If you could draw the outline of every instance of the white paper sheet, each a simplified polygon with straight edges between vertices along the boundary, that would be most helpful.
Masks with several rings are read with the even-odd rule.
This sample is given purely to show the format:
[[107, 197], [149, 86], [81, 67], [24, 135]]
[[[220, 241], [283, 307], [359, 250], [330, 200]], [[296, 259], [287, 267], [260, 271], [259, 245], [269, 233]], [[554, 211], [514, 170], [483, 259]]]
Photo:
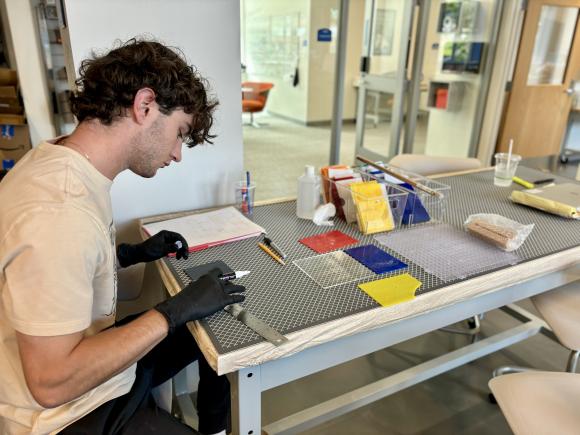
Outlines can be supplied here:
[[208, 212], [195, 214], [159, 222], [152, 223], [144, 225], [145, 231], [150, 235], [156, 234], [162, 230], [167, 230], [179, 233], [187, 240], [190, 252], [226, 243], [251, 237], [257, 236], [265, 231], [262, 227], [254, 223], [243, 215], [232, 206]]

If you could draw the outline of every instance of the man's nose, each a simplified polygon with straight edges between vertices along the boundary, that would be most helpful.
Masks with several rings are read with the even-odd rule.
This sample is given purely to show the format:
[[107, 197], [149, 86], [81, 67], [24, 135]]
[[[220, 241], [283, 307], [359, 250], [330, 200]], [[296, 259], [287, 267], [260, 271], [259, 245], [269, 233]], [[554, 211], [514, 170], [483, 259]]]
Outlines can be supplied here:
[[182, 144], [180, 140], [179, 143], [174, 149], [172, 155], [173, 160], [176, 162], [180, 162], [182, 158]]

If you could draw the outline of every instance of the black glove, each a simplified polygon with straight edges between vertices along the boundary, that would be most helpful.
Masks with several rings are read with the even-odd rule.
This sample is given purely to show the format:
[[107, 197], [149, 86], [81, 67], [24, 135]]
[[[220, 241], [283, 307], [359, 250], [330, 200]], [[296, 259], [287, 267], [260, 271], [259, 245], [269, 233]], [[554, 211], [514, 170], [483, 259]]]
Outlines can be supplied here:
[[[133, 245], [131, 244], [120, 244], [117, 249], [117, 258], [121, 267], [127, 267], [136, 263], [153, 261], [164, 257], [170, 253], [176, 253], [176, 259], [188, 259], [188, 244], [184, 238], [179, 233], [163, 230], [141, 243]], [[180, 242], [182, 246], [178, 249], [175, 242]]]
[[242, 294], [233, 294], [245, 291], [245, 287], [240, 285], [235, 285], [228, 281], [222, 281], [217, 277], [222, 273], [219, 269], [215, 268], [188, 285], [184, 288], [176, 295], [155, 306], [155, 309], [161, 313], [167, 320], [169, 327], [169, 333], [172, 333], [175, 329], [189, 321], [196, 320], [206, 317], [222, 309], [228, 305], [235, 303], [243, 302], [245, 298]]

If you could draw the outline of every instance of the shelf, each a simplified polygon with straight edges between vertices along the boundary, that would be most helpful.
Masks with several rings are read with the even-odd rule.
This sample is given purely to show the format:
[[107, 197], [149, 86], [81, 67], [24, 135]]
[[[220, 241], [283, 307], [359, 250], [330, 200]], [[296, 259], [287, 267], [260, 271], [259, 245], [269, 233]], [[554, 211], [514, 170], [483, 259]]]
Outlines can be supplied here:
[[427, 99], [427, 107], [430, 109], [434, 109], [452, 112], [460, 110], [462, 101], [465, 93], [466, 82], [458, 81], [430, 81]]

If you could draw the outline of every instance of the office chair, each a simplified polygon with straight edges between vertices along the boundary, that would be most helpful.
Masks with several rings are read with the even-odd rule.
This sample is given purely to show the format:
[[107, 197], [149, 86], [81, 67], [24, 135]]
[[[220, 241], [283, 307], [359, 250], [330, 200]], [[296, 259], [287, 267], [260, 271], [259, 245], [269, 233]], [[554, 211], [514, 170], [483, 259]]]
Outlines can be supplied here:
[[[559, 342], [571, 352], [566, 367], [566, 372], [575, 373], [580, 353], [580, 283], [576, 282], [572, 282], [556, 289], [542, 294], [537, 295], [531, 298], [534, 305], [549, 326]], [[500, 377], [507, 374], [529, 371], [535, 371], [530, 368], [514, 366], [503, 366], [494, 370], [493, 377]], [[494, 397], [490, 396], [490, 400], [494, 401]]]
[[578, 403], [580, 403], [580, 374], [570, 373], [544, 372], [537, 371], [533, 372], [510, 374], [491, 379], [489, 385], [511, 429], [516, 435], [541, 434], [556, 434], [563, 435], [580, 433], [580, 413], [578, 413]]
[[260, 125], [254, 119], [253, 114], [264, 110], [267, 100], [269, 92], [273, 87], [273, 83], [261, 82], [242, 82], [242, 113], [250, 113], [250, 125], [260, 129]]
[[481, 163], [477, 158], [465, 158], [421, 155], [417, 154], [400, 154], [389, 160], [389, 165], [397, 167], [426, 176], [445, 173], [456, 172], [474, 169], [480, 169]]
[[[475, 158], [450, 157], [442, 156], [432, 156], [416, 154], [399, 154], [391, 159], [387, 164], [396, 167], [425, 176], [469, 170], [478, 169], [481, 167], [481, 162]], [[468, 325], [468, 329], [462, 329], [450, 327], [441, 328], [442, 331], [471, 336], [474, 342], [480, 329], [480, 322], [483, 317], [483, 313], [479, 315], [466, 319]]]

